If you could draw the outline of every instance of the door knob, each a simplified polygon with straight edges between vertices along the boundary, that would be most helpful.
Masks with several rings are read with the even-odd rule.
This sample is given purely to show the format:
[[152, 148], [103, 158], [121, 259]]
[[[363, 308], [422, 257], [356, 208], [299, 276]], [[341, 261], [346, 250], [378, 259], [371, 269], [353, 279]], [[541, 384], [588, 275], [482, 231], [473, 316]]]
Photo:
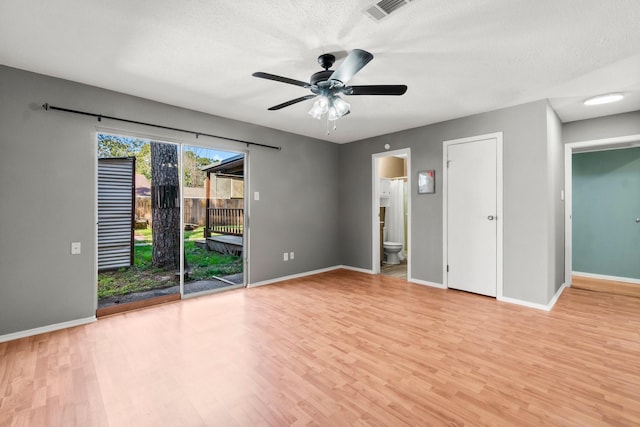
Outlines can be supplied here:
[[635, 222], [638, 223], [640, 223], [640, 218], [636, 218]]
[[492, 215], [490, 215], [486, 218], [491, 221], [494, 220], [494, 216]]

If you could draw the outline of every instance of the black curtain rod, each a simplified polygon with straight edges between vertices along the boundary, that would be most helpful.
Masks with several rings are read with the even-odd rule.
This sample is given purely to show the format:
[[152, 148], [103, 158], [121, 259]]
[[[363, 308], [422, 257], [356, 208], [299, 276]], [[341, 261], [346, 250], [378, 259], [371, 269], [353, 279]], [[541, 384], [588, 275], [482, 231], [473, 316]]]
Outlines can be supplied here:
[[46, 110], [54, 110], [71, 113], [88, 116], [95, 117], [100, 121], [104, 118], [123, 122], [147, 126], [163, 129], [193, 134], [198, 138], [200, 136], [205, 136], [227, 140], [246, 144], [247, 146], [252, 145], [279, 150], [281, 150], [281, 146], [275, 146], [253, 142], [206, 133], [166, 126], [144, 122], [99, 114], [64, 108], [51, 105], [45, 103], [42, 107]]

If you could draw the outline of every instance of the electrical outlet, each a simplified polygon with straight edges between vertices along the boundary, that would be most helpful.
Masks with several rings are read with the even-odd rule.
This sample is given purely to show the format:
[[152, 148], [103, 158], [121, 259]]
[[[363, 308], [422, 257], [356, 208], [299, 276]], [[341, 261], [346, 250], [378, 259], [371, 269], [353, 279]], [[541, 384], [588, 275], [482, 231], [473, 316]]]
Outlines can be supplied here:
[[72, 242], [71, 245], [71, 253], [72, 255], [76, 255], [81, 253], [81, 242]]
[[283, 255], [283, 259], [284, 261], [288, 261], [289, 257], [288, 258], [288, 254], [286, 251]]
[[292, 260], [294, 259], [294, 253], [292, 250], [289, 254], [289, 259]]

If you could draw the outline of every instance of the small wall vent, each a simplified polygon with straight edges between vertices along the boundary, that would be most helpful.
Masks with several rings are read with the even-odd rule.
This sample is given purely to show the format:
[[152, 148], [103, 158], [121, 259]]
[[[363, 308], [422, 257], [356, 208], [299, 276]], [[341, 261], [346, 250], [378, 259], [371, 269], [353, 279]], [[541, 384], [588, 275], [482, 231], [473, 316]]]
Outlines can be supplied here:
[[413, 0], [381, 0], [366, 8], [363, 12], [368, 16], [377, 22], [378, 22], [390, 15], [392, 13], [405, 6]]

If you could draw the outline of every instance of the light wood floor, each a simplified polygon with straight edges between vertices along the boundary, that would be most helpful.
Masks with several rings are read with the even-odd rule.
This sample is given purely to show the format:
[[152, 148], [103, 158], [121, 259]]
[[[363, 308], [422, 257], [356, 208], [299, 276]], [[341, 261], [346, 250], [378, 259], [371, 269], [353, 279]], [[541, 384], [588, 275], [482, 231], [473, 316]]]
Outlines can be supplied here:
[[480, 425], [529, 426], [555, 425], [570, 426], [640, 425], [640, 299], [568, 288], [551, 312], [535, 310], [468, 293], [424, 287], [390, 277], [340, 270], [253, 289], [231, 291], [104, 318], [93, 324], [0, 344], [0, 426], [256, 426], [317, 425], [325, 426]]
[[573, 275], [572, 278], [572, 287], [582, 289], [600, 292], [605, 292], [636, 297], [640, 297], [640, 284], [622, 282], [610, 280]]

